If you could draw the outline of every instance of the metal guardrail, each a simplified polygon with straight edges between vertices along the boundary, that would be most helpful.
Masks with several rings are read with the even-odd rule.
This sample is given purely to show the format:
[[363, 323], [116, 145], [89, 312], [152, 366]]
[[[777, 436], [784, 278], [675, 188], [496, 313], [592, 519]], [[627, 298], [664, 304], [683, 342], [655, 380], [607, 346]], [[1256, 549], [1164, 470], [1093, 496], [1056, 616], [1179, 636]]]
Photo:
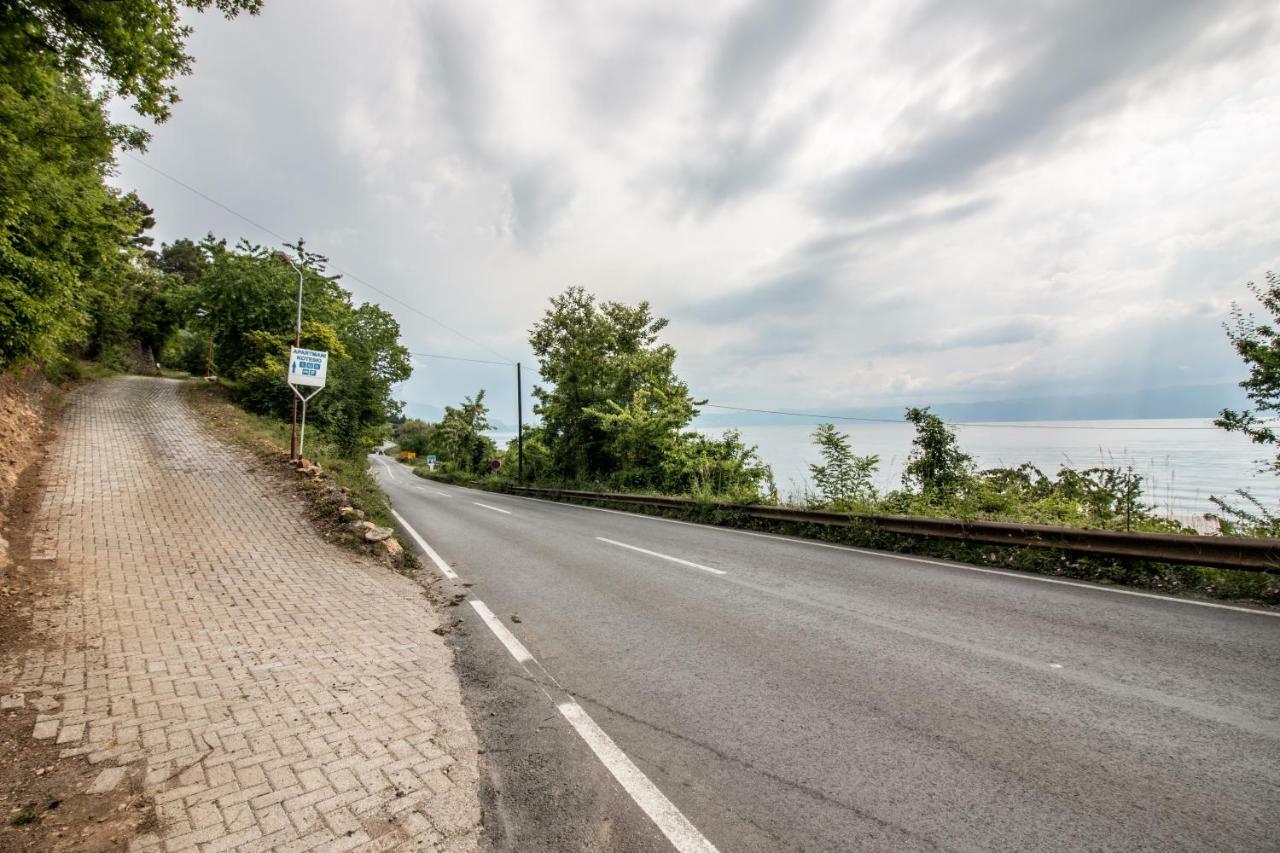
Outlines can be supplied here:
[[754, 519], [845, 527], [867, 523], [885, 532], [923, 537], [959, 540], [988, 544], [1052, 548], [1101, 556], [1144, 559], [1158, 562], [1232, 569], [1280, 574], [1280, 539], [1249, 538], [1114, 531], [1046, 525], [930, 517], [840, 513], [835, 511], [715, 502], [708, 503], [687, 498], [510, 486], [509, 491], [532, 496], [664, 508], [701, 507], [733, 512]]

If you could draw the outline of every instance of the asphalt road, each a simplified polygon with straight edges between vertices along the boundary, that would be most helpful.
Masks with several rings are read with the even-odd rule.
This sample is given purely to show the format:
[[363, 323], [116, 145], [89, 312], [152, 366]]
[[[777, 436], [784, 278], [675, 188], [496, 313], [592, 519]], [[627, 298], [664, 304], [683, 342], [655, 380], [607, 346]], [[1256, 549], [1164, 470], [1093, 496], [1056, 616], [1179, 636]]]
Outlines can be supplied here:
[[[401, 516], [459, 577], [458, 588], [483, 601], [536, 661], [518, 662], [470, 605], [460, 604], [456, 642], [466, 699], [489, 760], [488, 821], [495, 847], [510, 850], [668, 850], [708, 842], [721, 851], [836, 850], [1280, 850], [1280, 618], [1270, 613], [1205, 606], [1105, 589], [462, 489], [424, 481], [389, 459], [374, 457], [374, 468]], [[693, 839], [663, 832], [556, 707], [569, 695], [694, 830]]]

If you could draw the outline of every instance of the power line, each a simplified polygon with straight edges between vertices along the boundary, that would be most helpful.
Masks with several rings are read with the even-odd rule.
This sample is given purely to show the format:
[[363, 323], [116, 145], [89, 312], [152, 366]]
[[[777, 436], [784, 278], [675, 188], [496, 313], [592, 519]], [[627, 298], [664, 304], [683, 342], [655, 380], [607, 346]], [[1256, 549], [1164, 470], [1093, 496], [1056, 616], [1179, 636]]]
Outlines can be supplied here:
[[[1121, 430], [1147, 431], [1152, 430], [1217, 430], [1217, 427], [1163, 426], [1104, 426], [1079, 424], [1071, 425], [1017, 423], [945, 421], [949, 425], [954, 426], [1029, 429]], [[902, 424], [904, 420], [821, 414], [763, 409], [725, 405], [707, 402], [704, 407], [746, 412], [818, 419], [893, 424]]]
[[[464, 340], [499, 357], [503, 361], [493, 361], [430, 353], [411, 352], [412, 356], [510, 367], [516, 363], [486, 344], [456, 329], [413, 305], [371, 284], [348, 270], [332, 265], [334, 270], [353, 281], [415, 313]], [[954, 426], [1021, 429], [1124, 430], [1131, 431], [1197, 431], [1216, 430], [1217, 427], [1060, 425], [1047, 424], [947, 421]], [[187, 190], [283, 243], [287, 243], [289, 238], [243, 214], [195, 187], [126, 151], [121, 151], [124, 156]], [[735, 406], [706, 402], [705, 407], [732, 411], [818, 419], [871, 423], [902, 424], [902, 420], [786, 411]], [[522, 370], [536, 374], [536, 370], [521, 365]]]
[[411, 356], [435, 359], [439, 359], [508, 367], [513, 366], [513, 362], [484, 360], [454, 356], [430, 353], [410, 352]]
[[[123, 155], [178, 185], [283, 243], [287, 243], [289, 239], [270, 228], [256, 221], [191, 185], [124, 150]], [[334, 270], [347, 278], [392, 301], [413, 312], [457, 336], [501, 358], [506, 358], [503, 354], [397, 297], [380, 289], [355, 274], [336, 265], [331, 265]], [[514, 364], [508, 358], [503, 364]]]

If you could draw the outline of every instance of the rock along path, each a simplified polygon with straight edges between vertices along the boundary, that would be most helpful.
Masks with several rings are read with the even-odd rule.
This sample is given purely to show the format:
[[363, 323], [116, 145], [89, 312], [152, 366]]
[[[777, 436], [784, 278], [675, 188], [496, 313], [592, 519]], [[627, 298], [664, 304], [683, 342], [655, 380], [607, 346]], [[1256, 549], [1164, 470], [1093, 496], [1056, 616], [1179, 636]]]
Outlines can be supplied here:
[[157, 803], [159, 827], [134, 840], [131, 850], [470, 850], [478, 844], [477, 742], [463, 710], [450, 652], [433, 630], [440, 621], [415, 582], [324, 542], [307, 523], [301, 505], [239, 453], [210, 437], [180, 398], [177, 382], [131, 377], [96, 382], [75, 392], [41, 478], [42, 493], [31, 557], [46, 561], [67, 592], [36, 613], [35, 626], [48, 640], [0, 673], [0, 692], [43, 708], [32, 736], [55, 739], [66, 755], [83, 755], [102, 768], [91, 790], [109, 790], [132, 776]]

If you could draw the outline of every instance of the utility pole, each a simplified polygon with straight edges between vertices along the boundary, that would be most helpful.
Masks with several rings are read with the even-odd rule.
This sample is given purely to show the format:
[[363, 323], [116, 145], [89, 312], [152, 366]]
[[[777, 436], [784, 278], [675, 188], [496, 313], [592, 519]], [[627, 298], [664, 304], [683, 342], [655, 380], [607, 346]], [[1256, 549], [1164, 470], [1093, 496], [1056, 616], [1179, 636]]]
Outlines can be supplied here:
[[518, 482], [523, 485], [524, 479], [523, 423], [522, 418], [522, 387], [521, 366], [518, 362], [516, 366], [517, 390], [517, 426], [518, 432], [517, 436], [518, 454]]
[[[300, 347], [300, 340], [302, 316], [303, 281], [303, 272], [284, 252], [277, 252], [276, 257], [291, 266], [298, 273], [298, 287], [295, 332], [295, 347]], [[295, 394], [292, 406], [290, 460], [298, 458], [298, 400]]]

